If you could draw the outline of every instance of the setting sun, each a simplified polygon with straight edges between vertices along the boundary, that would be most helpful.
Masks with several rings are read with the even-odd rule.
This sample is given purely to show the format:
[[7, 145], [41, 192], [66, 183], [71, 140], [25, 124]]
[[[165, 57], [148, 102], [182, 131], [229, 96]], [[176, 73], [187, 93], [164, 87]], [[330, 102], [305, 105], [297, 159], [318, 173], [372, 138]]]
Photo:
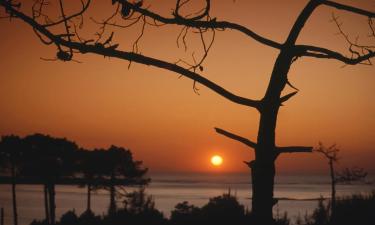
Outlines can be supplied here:
[[211, 163], [215, 166], [219, 166], [223, 163], [223, 159], [222, 157], [218, 155], [214, 155], [211, 159]]

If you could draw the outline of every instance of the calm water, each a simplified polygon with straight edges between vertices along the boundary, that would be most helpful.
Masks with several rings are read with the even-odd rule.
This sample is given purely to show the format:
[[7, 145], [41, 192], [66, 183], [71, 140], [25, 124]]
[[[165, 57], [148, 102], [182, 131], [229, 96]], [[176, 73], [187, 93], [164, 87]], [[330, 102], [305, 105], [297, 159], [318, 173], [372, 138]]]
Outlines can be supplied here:
[[[248, 174], [229, 174], [224, 175], [212, 174], [154, 174], [152, 177], [152, 182], [147, 188], [147, 193], [153, 196], [158, 209], [164, 212], [165, 216], [169, 216], [171, 211], [177, 203], [184, 201], [188, 201], [192, 204], [199, 206], [206, 204], [210, 197], [221, 195], [230, 188], [232, 193], [236, 195], [241, 203], [250, 208], [250, 198], [251, 194], [250, 179]], [[279, 212], [280, 214], [287, 210], [290, 218], [294, 218], [300, 214], [311, 213], [317, 204], [316, 198], [330, 196], [330, 189], [328, 177], [318, 176], [279, 176], [276, 181], [275, 192], [275, 197], [291, 199], [298, 199], [296, 200], [280, 200], [278, 204], [275, 208], [275, 213]], [[34, 185], [17, 185], [17, 194], [20, 225], [27, 225], [34, 219], [43, 219], [44, 215], [42, 186]], [[79, 214], [85, 210], [86, 204], [86, 189], [73, 186], [57, 186], [56, 189], [56, 208], [58, 218], [65, 212], [73, 209]], [[12, 225], [11, 197], [10, 185], [0, 185], [0, 207], [5, 208], [5, 225]], [[99, 191], [92, 195], [92, 210], [99, 214], [105, 213], [109, 203], [109, 197], [107, 191]], [[359, 184], [355, 185], [338, 185], [337, 189], [339, 196], [355, 193], [365, 193], [375, 189], [374, 184]]]

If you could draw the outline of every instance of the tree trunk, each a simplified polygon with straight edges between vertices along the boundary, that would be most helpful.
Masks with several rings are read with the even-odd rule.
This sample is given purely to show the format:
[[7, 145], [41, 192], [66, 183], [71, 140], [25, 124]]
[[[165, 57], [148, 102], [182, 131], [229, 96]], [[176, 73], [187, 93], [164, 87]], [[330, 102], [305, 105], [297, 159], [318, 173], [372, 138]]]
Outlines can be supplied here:
[[49, 205], [48, 201], [49, 203], [48, 194], [48, 188], [46, 184], [44, 184], [44, 199], [45, 215], [45, 221], [49, 223], [50, 223], [49, 209]]
[[275, 203], [273, 196], [275, 169], [275, 161], [276, 157], [275, 150], [275, 128], [278, 106], [274, 110], [261, 112], [260, 124], [258, 134], [258, 141], [255, 154], [255, 161], [253, 161], [251, 165], [252, 181], [252, 214], [256, 224], [274, 224], [273, 216], [273, 212], [272, 208]]
[[[110, 203], [108, 211], [108, 214], [112, 214], [116, 212], [117, 210], [117, 208], [115, 198], [115, 190], [116, 192], [114, 182], [111, 182], [110, 187]], [[111, 180], [112, 181], [114, 181], [114, 176], [112, 173]]]
[[277, 202], [273, 197], [275, 170], [275, 161], [278, 155], [276, 151], [275, 138], [275, 132], [277, 120], [277, 117], [280, 105], [280, 99], [281, 93], [287, 82], [286, 76], [291, 65], [292, 57], [288, 50], [282, 50], [276, 60], [265, 96], [262, 100], [262, 105], [260, 109], [260, 118], [257, 141], [257, 145], [255, 149], [255, 160], [251, 163], [252, 183], [252, 214], [256, 224], [263, 225], [270, 225], [274, 223], [273, 216], [273, 207]]
[[50, 213], [50, 224], [55, 224], [56, 220], [55, 217], [56, 219], [55, 214], [56, 216], [55, 211], [56, 207], [55, 202], [55, 184], [51, 183], [53, 184], [49, 184], [49, 201], [50, 211], [49, 209]]
[[16, 175], [15, 166], [13, 163], [12, 165], [11, 171], [12, 175], [12, 192], [13, 210], [13, 219], [14, 225], [18, 225], [18, 216], [17, 209], [16, 192]]
[[273, 219], [272, 210], [274, 203], [273, 195], [274, 181], [275, 171], [274, 167], [273, 162], [266, 162], [268, 161], [263, 162], [260, 160], [256, 160], [252, 166], [252, 179], [253, 177], [252, 186], [253, 190], [252, 191], [252, 214], [256, 224], [273, 224]]
[[330, 159], [329, 164], [330, 169], [331, 185], [331, 218], [333, 218], [336, 207], [336, 180], [334, 170], [333, 161], [334, 160]]
[[91, 211], [91, 184], [87, 184], [87, 211]]

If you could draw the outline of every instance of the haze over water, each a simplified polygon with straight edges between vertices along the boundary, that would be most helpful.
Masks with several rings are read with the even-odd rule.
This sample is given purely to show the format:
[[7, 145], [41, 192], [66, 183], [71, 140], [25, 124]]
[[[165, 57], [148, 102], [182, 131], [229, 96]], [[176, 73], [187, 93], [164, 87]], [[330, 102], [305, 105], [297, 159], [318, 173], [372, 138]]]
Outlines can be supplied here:
[[[240, 203], [251, 209], [250, 206], [251, 187], [249, 174], [226, 174], [182, 173], [175, 174], [160, 173], [151, 175], [152, 181], [150, 185], [146, 188], [146, 192], [154, 197], [157, 209], [163, 211], [164, 215], [168, 217], [176, 204], [180, 202], [186, 201], [197, 206], [202, 206], [207, 203], [210, 197], [214, 197], [222, 194], [230, 190], [232, 194], [237, 196]], [[299, 215], [303, 216], [307, 213], [312, 213], [313, 209], [317, 207], [317, 199], [321, 196], [326, 197], [330, 197], [330, 186], [328, 176], [306, 175], [284, 175], [276, 177], [275, 194], [275, 198], [282, 198], [274, 209], [276, 215], [277, 212], [281, 215], [286, 211], [292, 219]], [[17, 185], [17, 200], [19, 207], [19, 213], [20, 225], [28, 225], [34, 219], [44, 219], [44, 211], [42, 186], [38, 185]], [[57, 218], [69, 210], [74, 210], [80, 215], [86, 208], [86, 188], [80, 188], [76, 186], [65, 186], [56, 186], [56, 206]], [[375, 189], [374, 180], [374, 176], [369, 176], [367, 184], [338, 185], [337, 190], [339, 196], [347, 195], [355, 193], [367, 193]], [[5, 225], [12, 225], [11, 196], [10, 185], [0, 185], [0, 207], [5, 208]], [[93, 194], [92, 199], [92, 210], [97, 214], [102, 214], [106, 213], [109, 202], [109, 196], [107, 191], [101, 190]], [[117, 206], [122, 207], [121, 201], [119, 201]]]

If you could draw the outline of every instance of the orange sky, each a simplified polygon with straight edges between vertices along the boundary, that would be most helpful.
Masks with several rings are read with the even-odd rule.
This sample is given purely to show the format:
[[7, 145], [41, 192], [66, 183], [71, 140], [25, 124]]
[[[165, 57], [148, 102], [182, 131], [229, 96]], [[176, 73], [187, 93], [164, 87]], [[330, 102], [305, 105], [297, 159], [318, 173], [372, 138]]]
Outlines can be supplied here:
[[[91, 55], [76, 56], [81, 63], [45, 62], [40, 57], [53, 58], [57, 51], [54, 47], [42, 45], [27, 25], [15, 21], [0, 20], [0, 135], [11, 134], [25, 135], [37, 132], [68, 138], [87, 148], [104, 147], [113, 144], [130, 148], [138, 159], [143, 161], [153, 171], [248, 171], [247, 166], [241, 161], [253, 159], [252, 150], [215, 133], [212, 127], [219, 127], [256, 140], [259, 116], [256, 110], [234, 104], [198, 84], [200, 96], [192, 91], [192, 81], [185, 78], [178, 79], [178, 75], [152, 67], [133, 64], [128, 71], [128, 62]], [[277, 145], [307, 145], [316, 146], [320, 140], [327, 145], [337, 143], [342, 150], [340, 166], [361, 166], [370, 171], [375, 171], [375, 106], [373, 98], [375, 91], [375, 66], [344, 66], [337, 61], [302, 58], [292, 66], [289, 76], [290, 81], [301, 91], [280, 110], [277, 131]], [[265, 91], [275, 58], [278, 52], [237, 32], [229, 31], [217, 32], [215, 43], [204, 65], [204, 75], [237, 94], [252, 98], [261, 98]], [[242, 24], [267, 37], [280, 42], [284, 41], [296, 17], [307, 1], [300, 0], [278, 1], [266, 1], [224, 0], [212, 2], [212, 16]], [[347, 50], [347, 45], [341, 36], [335, 35], [338, 29], [330, 21], [332, 12], [340, 16], [344, 29], [350, 32], [352, 38], [359, 34], [362, 40], [368, 40], [367, 18], [362, 17], [320, 6], [313, 15], [304, 29], [298, 43], [313, 44], [338, 50]], [[147, 27], [145, 35], [139, 45], [143, 54], [161, 58], [172, 62], [181, 57], [190, 61], [192, 52], [200, 53], [199, 35], [190, 33], [187, 38], [189, 47], [187, 54], [175, 44], [180, 27], [167, 26], [162, 28]], [[303, 172], [320, 172], [326, 170], [326, 161], [315, 154], [282, 155], [277, 162], [280, 173]], [[139, 25], [133, 29], [116, 32], [114, 39], [122, 49], [129, 49], [140, 29]], [[174, 1], [155, 1], [147, 0], [145, 5], [151, 5], [151, 9], [169, 16]], [[110, 1], [93, 4], [101, 12], [89, 11], [99, 17], [110, 14]], [[340, 1], [370, 10], [375, 10], [374, 1]], [[208, 159], [214, 154], [223, 155], [224, 163], [221, 168], [213, 168]], [[88, 37], [94, 33], [87, 17], [83, 34]]]

